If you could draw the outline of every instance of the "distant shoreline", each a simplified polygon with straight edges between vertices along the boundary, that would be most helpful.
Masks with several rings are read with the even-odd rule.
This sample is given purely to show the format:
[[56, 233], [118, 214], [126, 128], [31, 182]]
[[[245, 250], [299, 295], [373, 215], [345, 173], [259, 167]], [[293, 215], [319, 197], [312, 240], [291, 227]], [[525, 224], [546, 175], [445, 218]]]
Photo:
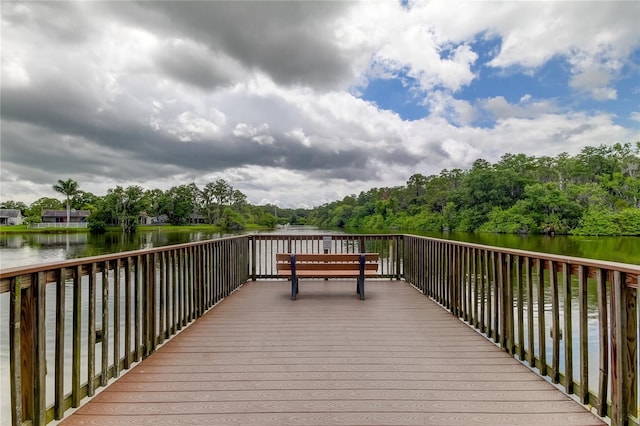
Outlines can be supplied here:
[[[88, 233], [90, 232], [90, 228], [28, 228], [27, 225], [2, 225], [0, 228], [0, 235], [9, 234], [37, 233], [44, 234]], [[213, 225], [197, 224], [199, 225], [184, 225], [180, 226], [170, 225], [141, 225], [136, 228], [136, 231], [178, 232], [201, 231], [221, 232], [225, 231], [221, 226]], [[272, 229], [267, 227], [255, 225], [247, 225], [244, 230], [267, 230]], [[105, 232], [121, 232], [120, 226], [108, 226]]]

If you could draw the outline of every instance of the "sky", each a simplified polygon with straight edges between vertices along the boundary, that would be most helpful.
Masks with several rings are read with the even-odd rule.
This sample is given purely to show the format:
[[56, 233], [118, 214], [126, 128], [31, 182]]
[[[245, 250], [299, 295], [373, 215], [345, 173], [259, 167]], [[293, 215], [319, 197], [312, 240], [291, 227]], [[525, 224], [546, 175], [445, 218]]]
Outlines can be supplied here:
[[104, 196], [109, 188], [133, 186], [164, 190], [193, 182], [200, 187], [221, 178], [247, 195], [250, 203], [309, 208], [374, 188], [404, 185], [412, 174], [437, 175], [444, 169], [468, 169], [477, 158], [496, 163], [505, 152], [549, 157], [565, 152], [574, 155], [587, 146], [640, 141], [640, 1], [317, 1], [259, 2], [167, 1], [12, 2], [1, 1], [0, 148], [0, 199], [30, 203], [41, 197], [62, 197], [51, 188], [59, 180], [74, 179], [84, 191]]

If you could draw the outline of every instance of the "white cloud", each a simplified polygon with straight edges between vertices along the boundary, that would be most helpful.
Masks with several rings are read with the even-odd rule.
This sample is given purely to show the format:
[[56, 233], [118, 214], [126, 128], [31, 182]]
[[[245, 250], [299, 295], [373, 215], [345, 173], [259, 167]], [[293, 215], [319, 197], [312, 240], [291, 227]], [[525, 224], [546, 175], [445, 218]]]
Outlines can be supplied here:
[[550, 113], [559, 111], [559, 109], [551, 100], [535, 100], [529, 95], [525, 95], [520, 100], [519, 104], [511, 104], [502, 96], [493, 97], [479, 101], [479, 107], [492, 115], [495, 119], [500, 120], [513, 117], [518, 118], [527, 118], [531, 119], [545, 115]]
[[255, 126], [244, 123], [238, 123], [233, 130], [233, 134], [238, 137], [245, 138], [249, 139], [261, 145], [270, 145], [274, 143], [275, 139], [271, 136], [268, 123], [263, 123]]

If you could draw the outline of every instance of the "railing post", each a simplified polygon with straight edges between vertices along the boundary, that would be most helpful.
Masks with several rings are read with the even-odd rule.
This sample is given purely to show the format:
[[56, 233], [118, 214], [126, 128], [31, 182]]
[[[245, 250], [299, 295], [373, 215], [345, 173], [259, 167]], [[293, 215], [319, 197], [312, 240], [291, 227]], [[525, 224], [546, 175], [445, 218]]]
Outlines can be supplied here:
[[599, 341], [599, 352], [600, 356], [599, 361], [598, 399], [597, 412], [599, 416], [607, 416], [607, 397], [609, 374], [609, 323], [607, 311], [606, 278], [606, 272], [601, 268], [596, 269], [598, 311], [599, 327], [598, 333]]
[[21, 277], [11, 279], [10, 294], [10, 369], [11, 391], [11, 400], [12, 426], [21, 426], [23, 414], [22, 374], [21, 354], [22, 344], [22, 323], [21, 318], [24, 307], [22, 301]]
[[100, 386], [106, 386], [109, 378], [108, 365], [109, 339], [109, 261], [102, 262], [102, 283], [101, 287], [102, 293], [102, 303], [101, 310], [102, 308], [101, 337], [101, 367]]
[[23, 290], [20, 279], [16, 279], [12, 286], [11, 338], [13, 349], [10, 355], [13, 360], [11, 373], [12, 379], [12, 397], [13, 425], [21, 425], [26, 421], [31, 420], [31, 425], [45, 425], [45, 314], [45, 287], [43, 273], [36, 273], [31, 275], [31, 285]]
[[256, 281], [256, 240], [255, 236], [250, 236], [251, 248], [251, 275], [252, 281]]
[[611, 425], [626, 425], [631, 402], [635, 408], [637, 379], [637, 335], [636, 298], [635, 290], [625, 285], [625, 275], [616, 270], [613, 274], [613, 280], [611, 287], [611, 409]]
[[401, 235], [396, 235], [394, 239], [396, 243], [396, 257], [395, 261], [396, 265], [396, 279], [399, 280], [403, 277], [403, 273], [401, 267], [401, 253], [400, 253], [403, 241], [403, 236]]
[[64, 412], [64, 375], [65, 325], [65, 293], [66, 271], [64, 267], [57, 271], [56, 288], [56, 326], [55, 335], [56, 339], [55, 344], [55, 386], [54, 418], [58, 420], [62, 419]]

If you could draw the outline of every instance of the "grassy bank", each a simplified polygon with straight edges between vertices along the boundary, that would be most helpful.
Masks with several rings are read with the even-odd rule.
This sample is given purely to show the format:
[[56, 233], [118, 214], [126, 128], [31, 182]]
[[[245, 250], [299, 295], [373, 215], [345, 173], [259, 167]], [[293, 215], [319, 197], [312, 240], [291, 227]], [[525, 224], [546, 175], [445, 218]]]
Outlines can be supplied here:
[[77, 233], [84, 233], [89, 232], [89, 228], [30, 228], [26, 225], [18, 225], [6, 226], [2, 225], [0, 228], [0, 234], [13, 234], [36, 233], [54, 234]]
[[[89, 232], [89, 228], [30, 228], [26, 225], [16, 225], [12, 226], [0, 226], [0, 234], [21, 234], [28, 233], [51, 234], [78, 233], [85, 233]], [[138, 226], [136, 231], [142, 231], [146, 232], [150, 231], [161, 232], [196, 232], [200, 231], [209, 232], [226, 232], [220, 226], [203, 224], [197, 225], [186, 225], [182, 226], [164, 225], [154, 225]], [[266, 230], [271, 229], [266, 227], [257, 225], [247, 225], [245, 230]], [[111, 226], [106, 229], [109, 232], [118, 232], [122, 229], [117, 226]]]

